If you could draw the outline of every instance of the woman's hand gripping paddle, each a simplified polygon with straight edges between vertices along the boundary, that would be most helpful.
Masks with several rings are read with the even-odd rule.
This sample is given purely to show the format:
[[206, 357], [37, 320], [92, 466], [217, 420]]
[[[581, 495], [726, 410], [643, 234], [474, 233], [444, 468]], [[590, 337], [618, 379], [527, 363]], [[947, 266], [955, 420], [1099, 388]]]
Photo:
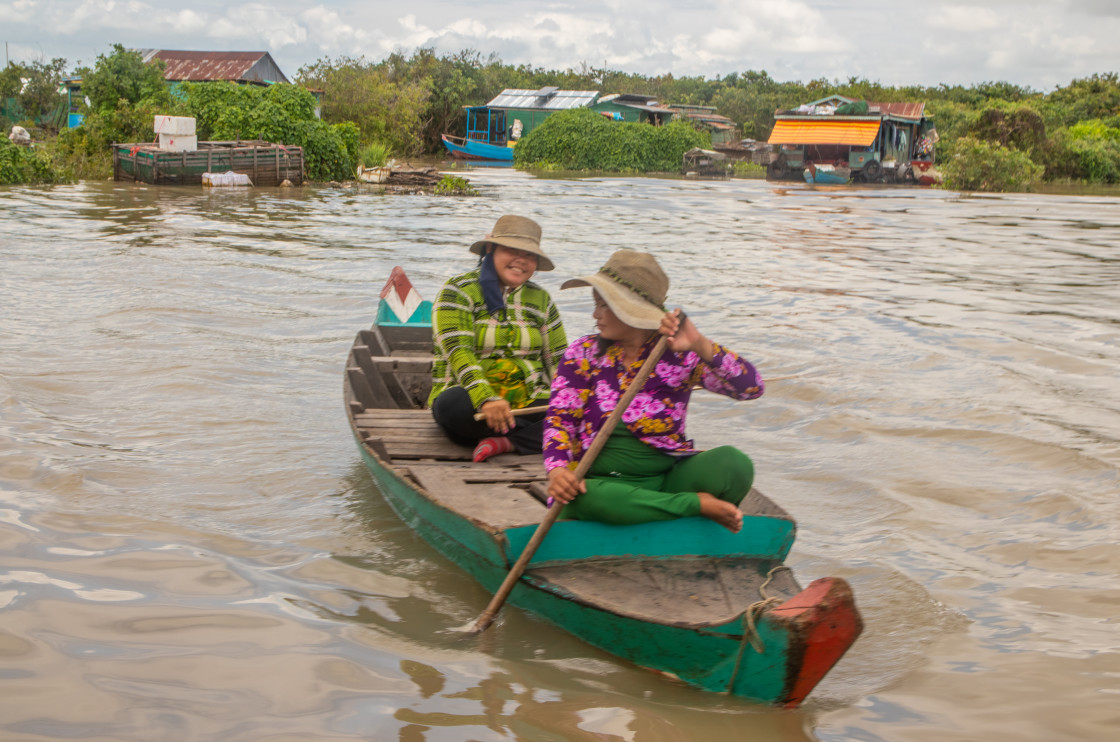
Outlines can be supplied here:
[[[474, 623], [457, 630], [472, 633], [479, 633], [486, 630], [491, 624], [558, 516], [563, 507], [560, 503], [555, 503], [550, 508], [487, 607]], [[626, 391], [597, 434], [587, 452], [581, 459], [574, 472], [577, 480], [582, 481], [624, 413], [643, 386], [667, 347], [668, 337], [661, 336]]]

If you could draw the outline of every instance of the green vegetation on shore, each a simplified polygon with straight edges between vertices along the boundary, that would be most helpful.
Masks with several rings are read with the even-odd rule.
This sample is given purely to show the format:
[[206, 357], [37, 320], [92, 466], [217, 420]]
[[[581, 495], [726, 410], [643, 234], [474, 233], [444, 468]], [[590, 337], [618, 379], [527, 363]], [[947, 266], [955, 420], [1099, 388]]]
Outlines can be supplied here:
[[615, 123], [588, 109], [574, 109], [554, 114], [519, 141], [514, 149], [515, 166], [549, 170], [600, 170], [612, 172], [677, 172], [680, 168], [683, 154], [694, 147], [710, 147], [710, 137], [684, 122], [671, 122], [665, 126], [655, 127], [642, 123]]
[[[186, 84], [171, 93], [157, 65], [143, 65], [138, 54], [115, 44], [111, 54], [99, 56], [92, 69], [77, 70], [90, 101], [82, 128], [60, 131], [58, 87], [66, 60], [28, 65], [11, 64], [0, 73], [0, 100], [6, 130], [15, 122], [30, 130], [38, 144], [34, 168], [21, 165], [18, 173], [35, 172], [38, 182], [109, 176], [111, 163], [108, 143], [153, 141], [152, 121], [156, 113], [197, 117], [200, 138], [260, 138], [306, 147], [309, 177], [317, 181], [350, 179], [365, 147], [383, 148], [398, 156], [442, 153], [440, 134], [462, 132], [465, 106], [485, 103], [506, 88], [536, 89], [545, 86], [653, 96], [665, 103], [711, 106], [741, 125], [743, 137], [765, 141], [773, 125], [773, 112], [836, 94], [864, 100], [925, 102], [940, 135], [937, 158], [949, 188], [1022, 191], [1040, 182], [1120, 184], [1120, 77], [1114, 72], [1092, 75], [1046, 93], [998, 81], [969, 86], [886, 86], [863, 79], [777, 82], [764, 71], [748, 71], [715, 78], [636, 75], [586, 66], [561, 72], [505, 63], [472, 50], [438, 57], [432, 49], [419, 49], [410, 56], [397, 53], [379, 62], [344, 57], [322, 59], [299, 70], [296, 85], [238, 86], [227, 83]], [[600, 125], [586, 116], [552, 117], [555, 123], [530, 132], [515, 148], [518, 167], [628, 171], [677, 170], [681, 162], [666, 155], [690, 135], [673, 126], [674, 145], [661, 144], [652, 131], [633, 134], [627, 124], [589, 140], [586, 136], [572, 137], [569, 127]], [[315, 101], [305, 88], [322, 90], [321, 120], [314, 118]], [[533, 136], [553, 129], [557, 143]], [[49, 161], [49, 177], [43, 178], [43, 157]], [[13, 164], [5, 177], [19, 177]]]

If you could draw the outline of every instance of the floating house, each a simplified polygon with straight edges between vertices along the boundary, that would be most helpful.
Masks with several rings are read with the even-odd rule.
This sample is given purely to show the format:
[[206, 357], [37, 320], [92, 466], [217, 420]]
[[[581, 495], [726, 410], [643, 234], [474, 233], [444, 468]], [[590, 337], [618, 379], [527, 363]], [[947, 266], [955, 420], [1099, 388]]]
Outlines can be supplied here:
[[716, 113], [716, 107], [679, 104], [671, 104], [667, 107], [681, 118], [687, 119], [710, 134], [713, 147], [717, 149], [721, 147], [738, 143], [740, 138], [739, 129], [731, 119]]
[[512, 147], [515, 142], [538, 126], [550, 115], [558, 111], [591, 106], [598, 101], [599, 91], [561, 90], [555, 87], [545, 87], [538, 90], [506, 89], [485, 105], [466, 107], [467, 121], [465, 138], [444, 134], [442, 140], [452, 156], [462, 158], [513, 162]]
[[790, 177], [802, 178], [805, 171], [815, 172], [815, 166], [827, 166], [839, 172], [850, 171], [852, 178], [867, 182], [887, 180], [905, 182], [926, 182], [933, 179], [934, 146], [938, 137], [932, 122], [924, 115], [925, 103], [875, 103], [835, 95], [789, 110], [778, 110], [768, 142], [771, 146], [767, 156], [768, 177], [775, 179]]

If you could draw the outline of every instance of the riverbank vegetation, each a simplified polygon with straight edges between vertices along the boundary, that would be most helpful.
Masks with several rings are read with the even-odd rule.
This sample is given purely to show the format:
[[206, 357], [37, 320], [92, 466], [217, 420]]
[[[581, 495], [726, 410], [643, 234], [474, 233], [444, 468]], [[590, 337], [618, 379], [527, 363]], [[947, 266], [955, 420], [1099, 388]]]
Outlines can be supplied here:
[[674, 172], [679, 171], [684, 153], [695, 147], [710, 147], [710, 137], [684, 122], [671, 122], [664, 126], [655, 127], [642, 123], [615, 123], [588, 109], [573, 109], [553, 114], [519, 141], [514, 149], [515, 166], [538, 169], [574, 171], [591, 170], [625, 173]]
[[[315, 180], [351, 179], [364, 149], [372, 145], [400, 157], [442, 154], [441, 133], [461, 133], [465, 122], [463, 106], [484, 104], [506, 88], [538, 89], [544, 86], [652, 96], [665, 103], [711, 106], [740, 125], [742, 137], [765, 141], [773, 125], [773, 112], [836, 94], [863, 100], [925, 102], [940, 135], [937, 158], [951, 188], [1022, 191], [1040, 182], [1120, 184], [1120, 77], [1114, 72], [1091, 75], [1045, 93], [999, 81], [967, 86], [886, 86], [863, 79], [778, 82], [763, 71], [748, 71], [715, 78], [640, 75], [586, 66], [560, 71], [504, 63], [471, 50], [438, 57], [432, 49], [393, 54], [381, 61], [345, 57], [321, 59], [299, 70], [295, 85], [237, 86], [230, 83], [187, 83], [172, 90], [163, 82], [159, 65], [144, 65], [138, 54], [115, 44], [111, 54], [99, 56], [92, 68], [76, 71], [83, 79], [85, 125], [63, 130], [58, 91], [66, 60], [10, 66], [0, 72], [0, 98], [6, 131], [16, 122], [31, 131], [56, 178], [109, 177], [111, 164], [110, 142], [152, 142], [155, 113], [197, 117], [200, 138], [260, 138], [305, 147], [309, 177]], [[622, 124], [592, 145], [568, 129], [605, 123], [582, 116], [552, 117], [561, 145], [530, 133], [516, 147], [517, 166], [647, 172], [647, 168], [677, 171], [681, 162], [670, 163], [652, 131], [633, 134]], [[307, 89], [319, 90], [321, 119], [315, 117], [316, 100]], [[670, 137], [687, 138], [678, 124]], [[651, 147], [656, 151], [639, 153], [624, 150]]]

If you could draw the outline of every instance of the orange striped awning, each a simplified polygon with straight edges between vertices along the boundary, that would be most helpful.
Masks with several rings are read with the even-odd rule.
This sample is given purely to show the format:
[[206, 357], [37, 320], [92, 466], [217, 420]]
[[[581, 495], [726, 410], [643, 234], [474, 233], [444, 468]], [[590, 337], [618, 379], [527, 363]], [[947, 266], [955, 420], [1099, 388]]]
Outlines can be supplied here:
[[830, 121], [814, 120], [810, 121], [780, 120], [776, 121], [768, 142], [772, 144], [790, 144], [868, 146], [873, 142], [880, 127], [880, 121]]

